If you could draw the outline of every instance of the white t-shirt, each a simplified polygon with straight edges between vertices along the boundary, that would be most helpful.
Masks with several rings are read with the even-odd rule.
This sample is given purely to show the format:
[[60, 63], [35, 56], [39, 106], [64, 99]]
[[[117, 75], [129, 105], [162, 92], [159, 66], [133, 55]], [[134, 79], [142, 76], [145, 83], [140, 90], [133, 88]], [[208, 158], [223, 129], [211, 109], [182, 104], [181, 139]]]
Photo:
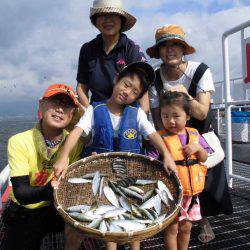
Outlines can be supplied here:
[[[163, 84], [163, 89], [168, 90], [172, 87], [180, 85], [184, 85], [188, 91], [191, 81], [197, 68], [200, 64], [199, 62], [188, 61], [188, 64], [184, 74], [177, 80], [175, 81], [166, 81], [163, 75], [162, 68], [160, 68], [160, 74]], [[205, 72], [202, 77], [198, 83], [196, 93], [203, 92], [213, 92], [215, 91], [214, 84], [211, 72], [209, 68], [205, 71]], [[155, 86], [152, 86], [149, 90], [150, 108], [155, 108], [159, 107], [159, 99]]]
[[[86, 110], [84, 114], [76, 125], [76, 126], [82, 128], [87, 137], [87, 135], [91, 132], [92, 132], [92, 138], [94, 134], [94, 116], [93, 107], [91, 104]], [[140, 134], [145, 138], [156, 131], [152, 125], [148, 120], [145, 112], [140, 108], [138, 110], [137, 119], [138, 129]], [[114, 131], [115, 137], [118, 133], [122, 116], [119, 116], [115, 115], [109, 111], [109, 113]]]

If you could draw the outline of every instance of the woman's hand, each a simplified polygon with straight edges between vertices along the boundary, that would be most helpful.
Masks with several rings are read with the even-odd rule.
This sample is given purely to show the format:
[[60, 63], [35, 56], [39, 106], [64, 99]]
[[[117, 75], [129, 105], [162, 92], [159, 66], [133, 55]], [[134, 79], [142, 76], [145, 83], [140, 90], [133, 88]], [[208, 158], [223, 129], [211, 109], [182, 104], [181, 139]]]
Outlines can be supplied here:
[[185, 86], [181, 84], [170, 88], [169, 91], [172, 92], [179, 92], [184, 93], [189, 96], [188, 92]]
[[189, 94], [185, 86], [181, 84], [170, 88], [169, 91], [172, 92], [180, 92], [186, 94], [188, 96], [189, 100], [194, 100], [194, 98], [190, 95]]

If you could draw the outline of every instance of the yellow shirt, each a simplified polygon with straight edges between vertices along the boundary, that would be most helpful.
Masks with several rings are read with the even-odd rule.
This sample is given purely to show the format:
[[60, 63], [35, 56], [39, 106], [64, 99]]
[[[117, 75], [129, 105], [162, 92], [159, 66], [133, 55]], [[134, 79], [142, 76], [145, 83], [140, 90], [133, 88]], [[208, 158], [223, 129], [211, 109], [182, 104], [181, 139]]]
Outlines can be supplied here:
[[[39, 123], [33, 129], [17, 134], [13, 136], [9, 139], [8, 146], [8, 160], [10, 168], [10, 176], [15, 177], [29, 175], [30, 183], [31, 186], [44, 186], [52, 179], [53, 175], [53, 165], [57, 159], [58, 153], [61, 149], [68, 133], [65, 129], [63, 132], [63, 137], [62, 141], [59, 146], [52, 150], [48, 156], [47, 148], [45, 144], [44, 139], [41, 133]], [[69, 165], [79, 159], [82, 151], [82, 145], [80, 142], [72, 151], [69, 158]], [[32, 204], [24, 205], [24, 207], [31, 209], [42, 207], [50, 204], [50, 201], [44, 201]], [[10, 196], [13, 201], [19, 204], [14, 195], [12, 190]]]

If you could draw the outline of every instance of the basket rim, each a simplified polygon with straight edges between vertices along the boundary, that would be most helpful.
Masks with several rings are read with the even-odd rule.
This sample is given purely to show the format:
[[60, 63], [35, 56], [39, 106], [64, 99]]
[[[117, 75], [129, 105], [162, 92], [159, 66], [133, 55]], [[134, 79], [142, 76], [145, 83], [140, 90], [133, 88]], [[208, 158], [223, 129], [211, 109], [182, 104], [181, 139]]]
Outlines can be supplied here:
[[[111, 231], [103, 232], [99, 231], [101, 230], [90, 228], [85, 226], [80, 222], [74, 219], [64, 210], [62, 205], [58, 201], [58, 192], [60, 184], [61, 176], [60, 178], [58, 187], [54, 187], [54, 204], [60, 215], [70, 224], [74, 227], [80, 229], [84, 233], [90, 234], [94, 237], [110, 237], [108, 236], [116, 237], [120, 236], [121, 237], [125, 237], [140, 236], [144, 234], [153, 230], [160, 230], [168, 225], [168, 220], [173, 216], [178, 213], [181, 207], [183, 196], [183, 190], [178, 176], [173, 172], [169, 173], [174, 177], [178, 184], [179, 194], [177, 203], [174, 210], [165, 218], [163, 219], [161, 223], [157, 223], [154, 225], [148, 226], [145, 228], [140, 230], [124, 232], [109, 232]], [[162, 165], [162, 162], [152, 157], [147, 156], [139, 154], [127, 152], [110, 152], [106, 153], [102, 153], [97, 155], [89, 156], [85, 158], [79, 160], [69, 165], [68, 169], [67, 169], [66, 173], [71, 170], [80, 163], [87, 163], [97, 159], [103, 158], [109, 156], [131, 156], [135, 157], [149, 160], [153, 162], [157, 162], [157, 163]]]

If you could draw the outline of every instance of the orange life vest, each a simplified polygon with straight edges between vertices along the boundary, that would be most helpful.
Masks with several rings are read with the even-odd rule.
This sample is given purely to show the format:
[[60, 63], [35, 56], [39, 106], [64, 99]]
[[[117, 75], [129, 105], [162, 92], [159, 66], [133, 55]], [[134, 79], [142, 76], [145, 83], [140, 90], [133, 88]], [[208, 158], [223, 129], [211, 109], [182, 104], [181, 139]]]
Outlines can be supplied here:
[[[172, 134], [164, 130], [162, 130], [157, 132], [159, 133], [163, 139], [175, 162], [177, 166], [178, 173], [183, 189], [184, 196], [185, 195], [191, 196], [196, 194], [201, 193], [204, 188], [205, 182], [205, 178], [207, 169], [206, 166], [199, 163], [195, 155], [191, 155], [188, 160], [186, 158], [182, 149], [182, 145], [180, 140], [177, 134]], [[186, 127], [187, 134], [188, 138], [188, 143], [199, 143], [199, 134], [197, 130], [193, 128]]]

